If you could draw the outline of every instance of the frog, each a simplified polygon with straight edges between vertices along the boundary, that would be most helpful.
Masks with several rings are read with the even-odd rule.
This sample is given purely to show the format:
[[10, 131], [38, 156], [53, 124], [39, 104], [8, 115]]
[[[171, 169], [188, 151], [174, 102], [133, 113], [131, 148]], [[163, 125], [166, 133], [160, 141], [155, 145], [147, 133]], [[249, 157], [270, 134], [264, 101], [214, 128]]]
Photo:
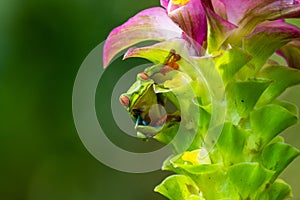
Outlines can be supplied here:
[[137, 131], [137, 136], [141, 138], [146, 138], [155, 137], [158, 133], [164, 132], [172, 125], [180, 122], [180, 106], [175, 96], [169, 88], [165, 88], [163, 83], [173, 78], [167, 74], [174, 70], [178, 70], [179, 66], [176, 62], [180, 59], [180, 55], [176, 54], [175, 50], [171, 50], [164, 64], [157, 64], [147, 68], [142, 72], [137, 75], [136, 80], [126, 93], [122, 94], [119, 99], [121, 104], [125, 107], [133, 121], [135, 122], [135, 128]]

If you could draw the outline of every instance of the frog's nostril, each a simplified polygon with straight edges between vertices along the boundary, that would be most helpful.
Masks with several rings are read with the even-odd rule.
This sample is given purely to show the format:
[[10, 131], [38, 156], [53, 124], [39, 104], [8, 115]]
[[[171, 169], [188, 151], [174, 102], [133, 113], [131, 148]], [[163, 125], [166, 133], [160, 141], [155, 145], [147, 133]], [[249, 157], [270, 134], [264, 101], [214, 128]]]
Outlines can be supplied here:
[[126, 96], [125, 95], [121, 95], [119, 99], [120, 102], [123, 106], [128, 107], [130, 103], [130, 99]]

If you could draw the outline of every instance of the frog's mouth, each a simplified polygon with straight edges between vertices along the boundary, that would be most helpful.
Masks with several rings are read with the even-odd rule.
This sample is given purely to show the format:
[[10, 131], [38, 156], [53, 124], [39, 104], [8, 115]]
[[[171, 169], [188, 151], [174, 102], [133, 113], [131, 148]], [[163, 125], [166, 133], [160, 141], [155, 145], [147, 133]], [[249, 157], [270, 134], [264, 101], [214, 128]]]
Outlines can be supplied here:
[[180, 112], [178, 108], [174, 105], [174, 99], [170, 100], [170, 99], [167, 93], [156, 93], [152, 85], [139, 99], [137, 99], [130, 112], [132, 118], [135, 123], [135, 128], [137, 131], [139, 137], [147, 138], [152, 137], [161, 132], [165, 125], [169, 123], [180, 122], [181, 118], [180, 117]]

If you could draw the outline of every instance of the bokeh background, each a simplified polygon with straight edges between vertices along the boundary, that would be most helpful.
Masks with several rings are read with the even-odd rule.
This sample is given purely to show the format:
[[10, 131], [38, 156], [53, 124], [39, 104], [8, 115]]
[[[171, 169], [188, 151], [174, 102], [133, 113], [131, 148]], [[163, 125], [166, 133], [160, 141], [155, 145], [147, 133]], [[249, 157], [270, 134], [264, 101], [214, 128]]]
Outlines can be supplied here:
[[[146, 8], [159, 5], [159, 0], [140, 0], [136, 1], [114, 0], [107, 1], [89, 0], [0, 0], [0, 7], [0, 199], [7, 200], [97, 200], [101, 199], [116, 200], [140, 200], [157, 200], [165, 198], [153, 192], [153, 188], [167, 176], [167, 172], [158, 171], [144, 174], [132, 174], [120, 172], [105, 166], [90, 155], [81, 142], [77, 134], [72, 117], [72, 88], [77, 71], [87, 54], [96, 46], [103, 41], [113, 28], [123, 23], [130, 17], [139, 11]], [[282, 176], [293, 186], [295, 199], [300, 199], [299, 179], [300, 157], [289, 166]], [[288, 142], [300, 148], [300, 125], [296, 125], [283, 133]], [[287, 91], [283, 98], [290, 100], [299, 106], [300, 87], [296, 87]], [[113, 137], [116, 142], [128, 147], [132, 143], [121, 137]], [[107, 103], [98, 96], [97, 105], [107, 107]], [[119, 73], [120, 68], [116, 67], [110, 70], [112, 77], [114, 72]], [[124, 62], [125, 68], [131, 64]]]

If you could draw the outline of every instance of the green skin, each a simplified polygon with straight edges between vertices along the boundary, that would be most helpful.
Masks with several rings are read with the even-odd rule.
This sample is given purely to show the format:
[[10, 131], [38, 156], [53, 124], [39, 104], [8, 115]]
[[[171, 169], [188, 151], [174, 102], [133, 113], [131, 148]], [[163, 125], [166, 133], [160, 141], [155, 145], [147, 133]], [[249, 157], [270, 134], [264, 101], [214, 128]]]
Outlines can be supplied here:
[[165, 88], [160, 84], [169, 79], [169, 76], [165, 74], [163, 75], [159, 72], [165, 65], [155, 65], [144, 70], [144, 72], [148, 77], [146, 80], [141, 78], [141, 74], [137, 75], [137, 79], [136, 80], [126, 93], [121, 95], [128, 97], [129, 101], [129, 105], [125, 107], [129, 113], [134, 122], [136, 123], [135, 128], [137, 132], [138, 137], [144, 138], [148, 138], [153, 137], [157, 135], [162, 132], [166, 132], [170, 124], [178, 123], [180, 120], [180, 116], [178, 108], [178, 103], [174, 95], [170, 92], [158, 92], [157, 89], [166, 91], [169, 90]]

